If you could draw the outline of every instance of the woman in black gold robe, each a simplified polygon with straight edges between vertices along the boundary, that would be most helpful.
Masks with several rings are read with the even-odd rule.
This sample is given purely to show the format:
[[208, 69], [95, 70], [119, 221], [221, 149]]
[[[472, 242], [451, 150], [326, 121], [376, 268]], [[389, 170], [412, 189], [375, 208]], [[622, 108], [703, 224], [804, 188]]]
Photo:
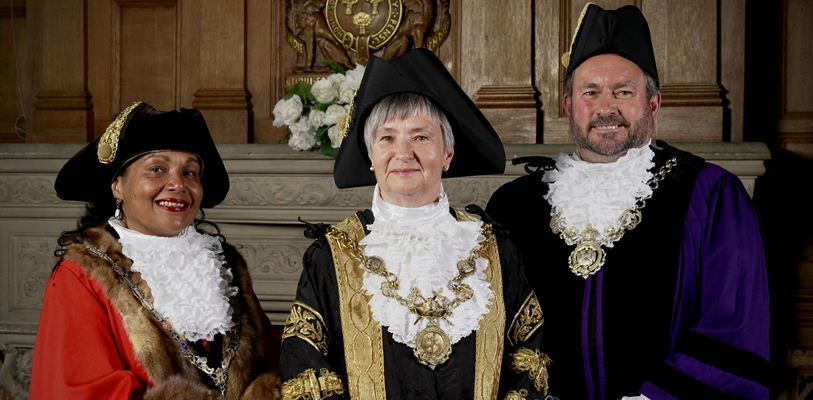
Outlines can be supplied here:
[[518, 250], [487, 220], [451, 208], [440, 178], [503, 173], [506, 158], [497, 134], [432, 52], [419, 48], [393, 60], [371, 58], [343, 130], [346, 136], [335, 163], [334, 176], [338, 188], [376, 185], [370, 210], [361, 211], [334, 226], [312, 226], [308, 232], [317, 239], [306, 252], [295, 301], [283, 333], [281, 372], [283, 398], [424, 399], [519, 399], [544, 398], [548, 387], [547, 368], [551, 359], [538, 351], [542, 338], [543, 314], [525, 278]]

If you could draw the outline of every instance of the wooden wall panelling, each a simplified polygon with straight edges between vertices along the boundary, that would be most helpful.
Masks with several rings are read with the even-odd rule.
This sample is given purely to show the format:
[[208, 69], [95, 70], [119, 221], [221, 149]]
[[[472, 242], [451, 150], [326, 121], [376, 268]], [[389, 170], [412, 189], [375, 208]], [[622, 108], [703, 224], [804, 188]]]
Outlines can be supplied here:
[[114, 0], [113, 28], [119, 41], [114, 42], [114, 59], [119, 62], [112, 78], [116, 89], [113, 95], [113, 108], [115, 114], [131, 105], [135, 101], [145, 101], [159, 110], [170, 110], [176, 108], [178, 69], [177, 71], [179, 33], [177, 29], [178, 9], [179, 5], [174, 1]]
[[810, 66], [813, 62], [813, 56], [810, 51], [813, 47], [813, 28], [810, 23], [813, 13], [813, 1], [805, 0], [784, 0], [783, 4], [784, 10], [784, 20], [782, 36], [782, 51], [783, 66], [780, 92], [781, 100], [781, 107], [778, 127], [780, 146], [786, 150], [809, 160], [813, 160], [813, 97], [809, 94], [813, 93], [813, 77], [810, 73]]
[[176, 109], [181, 107], [192, 108], [195, 100], [195, 92], [200, 88], [201, 68], [201, 35], [202, 23], [201, 18], [202, 0], [182, 0], [178, 2], [180, 15], [179, 22], [179, 53], [180, 59], [176, 68], [179, 79], [179, 92], [180, 97], [175, 107]]
[[532, 80], [533, 7], [530, 2], [506, 0], [479, 0], [465, 3], [460, 23], [464, 31], [460, 40], [461, 48], [465, 50], [465, 56], [460, 61], [461, 85], [482, 111], [492, 124], [504, 143], [536, 143], [536, 95]]
[[[88, 62], [88, 88], [93, 97], [94, 112], [93, 137], [99, 137], [116, 116], [119, 110], [117, 100], [114, 105], [114, 90], [118, 91], [119, 85], [114, 83], [113, 76], [119, 76], [118, 62], [114, 63], [113, 55], [120, 38], [119, 29], [120, 25], [118, 17], [119, 7], [111, 0], [87, 0]], [[114, 8], [116, 17], [115, 32], [114, 28]]]
[[35, 142], [84, 141], [93, 136], [93, 113], [91, 97], [87, 87], [87, 37], [85, 27], [87, 14], [85, 0], [35, 0], [28, 3], [26, 9], [37, 32], [32, 51], [38, 53], [34, 64], [36, 76], [35, 99], [32, 115], [32, 126], [27, 140]]
[[726, 101], [724, 111], [723, 140], [738, 141], [743, 141], [744, 120], [745, 78], [745, 16], [746, 11], [745, 2], [740, 0], [721, 0], [719, 17], [720, 33], [720, 84], [725, 92], [724, 97]]
[[275, 8], [280, 7], [280, 1], [272, 2], [261, 0], [247, 0], [246, 5], [246, 20], [245, 24], [246, 36], [246, 86], [251, 96], [253, 116], [254, 137], [253, 142], [258, 143], [267, 142], [271, 125], [271, 111], [276, 102], [274, 93], [272, 60], [275, 58], [272, 47], [272, 31], [278, 28], [273, 21], [275, 16]]
[[718, 23], [716, 2], [700, 0], [660, 0], [644, 2], [642, 9], [649, 23], [652, 33], [662, 90], [663, 107], [656, 126], [656, 137], [671, 142], [694, 141], [722, 141], [722, 101], [718, 79]]
[[[19, 58], [20, 67], [19, 71], [22, 75], [22, 82], [27, 82], [29, 77], [29, 71], [26, 67], [25, 61], [27, 57], [27, 47], [25, 42], [26, 34], [26, 10], [24, 1], [19, 0], [14, 3], [14, 9], [9, 5], [0, 6], [0, 32], [11, 32], [14, 27], [14, 34], [0, 34], [0, 76], [4, 77], [0, 82], [0, 142], [20, 142], [25, 140], [19, 138], [15, 130], [15, 124], [22, 111], [20, 88], [18, 84], [17, 67], [17, 61], [14, 56], [15, 48], [14, 38], [16, 34], [16, 48]], [[17, 126], [25, 130], [26, 121], [22, 119]]]
[[247, 143], [252, 141], [253, 123], [251, 96], [246, 86], [246, 0], [234, 1], [210, 0], [201, 0], [200, 59], [200, 86], [194, 95], [193, 107], [200, 109], [206, 119], [210, 130], [217, 143]]
[[561, 56], [570, 43], [570, 23], [567, 17], [570, 6], [570, 0], [536, 0], [534, 10], [535, 29], [534, 56], [534, 81], [539, 94], [540, 120], [537, 121], [537, 142], [546, 143], [571, 143], [569, 136], [569, 125], [561, 101], [564, 88], [564, 69], [561, 65]]

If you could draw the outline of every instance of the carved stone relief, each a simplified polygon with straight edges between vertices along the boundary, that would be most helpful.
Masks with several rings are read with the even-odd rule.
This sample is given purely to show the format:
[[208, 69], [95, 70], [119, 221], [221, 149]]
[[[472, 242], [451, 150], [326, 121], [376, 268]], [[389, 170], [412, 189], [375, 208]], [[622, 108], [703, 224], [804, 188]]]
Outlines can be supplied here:
[[310, 243], [297, 244], [271, 243], [253, 240], [254, 241], [242, 241], [237, 247], [238, 251], [244, 258], [248, 266], [253, 280], [271, 279], [296, 282], [299, 278], [302, 268], [302, 256], [306, 249]]
[[350, 68], [358, 64], [365, 65], [371, 54], [378, 52], [379, 56], [386, 58], [395, 57], [412, 48], [426, 48], [435, 51], [449, 35], [451, 25], [450, 0], [286, 0], [286, 41], [298, 53], [298, 68], [300, 72], [318, 69], [318, 61], [329, 59]]
[[19, 347], [11, 345], [0, 347], [5, 356], [4, 361], [0, 367], [0, 388], [11, 396], [14, 400], [28, 400], [30, 385], [33, 356], [33, 348]]
[[24, 204], [28, 205], [43, 204], [55, 204], [60, 203], [64, 204], [64, 201], [57, 199], [54, 189], [55, 174], [54, 176], [10, 176], [0, 177], [0, 203], [11, 204]]
[[16, 286], [7, 288], [8, 293], [17, 294], [10, 299], [9, 311], [16, 311], [33, 310], [38, 312], [41, 306], [47, 280], [54, 265], [53, 251], [56, 246], [55, 238], [34, 238], [13, 234], [9, 246], [10, 272], [11, 278], [7, 284]]

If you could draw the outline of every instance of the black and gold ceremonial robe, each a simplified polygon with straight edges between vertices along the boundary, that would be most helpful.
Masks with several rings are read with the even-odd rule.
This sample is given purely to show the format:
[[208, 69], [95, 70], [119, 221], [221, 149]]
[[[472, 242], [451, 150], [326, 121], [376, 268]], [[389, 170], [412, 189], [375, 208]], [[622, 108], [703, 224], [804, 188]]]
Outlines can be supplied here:
[[[450, 359], [432, 369], [419, 363], [410, 347], [394, 340], [391, 334], [374, 319], [368, 303], [369, 297], [362, 289], [364, 269], [340, 244], [331, 231], [315, 240], [303, 257], [303, 270], [290, 316], [285, 326], [280, 360], [284, 399], [315, 398], [388, 399], [521, 399], [542, 398], [547, 384], [547, 356], [539, 352], [542, 338], [543, 314], [526, 280], [518, 251], [501, 233], [489, 233], [484, 229], [487, 239], [484, 251], [490, 260], [486, 272], [494, 297], [477, 330], [453, 345]], [[372, 212], [368, 210], [358, 213], [332, 228], [343, 232], [357, 242], [369, 233], [365, 227], [375, 221]], [[457, 220], [474, 220], [470, 215], [454, 211]]]

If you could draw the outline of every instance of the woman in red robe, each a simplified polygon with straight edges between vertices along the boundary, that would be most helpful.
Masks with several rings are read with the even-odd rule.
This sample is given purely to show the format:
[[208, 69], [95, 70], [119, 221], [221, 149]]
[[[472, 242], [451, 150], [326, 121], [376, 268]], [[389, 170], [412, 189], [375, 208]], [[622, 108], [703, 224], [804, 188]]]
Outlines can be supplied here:
[[62, 233], [56, 255], [60, 258], [47, 284], [35, 347], [30, 399], [266, 399], [279, 397], [278, 358], [279, 341], [254, 292], [245, 262], [233, 247], [227, 244], [215, 225], [197, 219], [199, 209], [217, 206], [226, 196], [229, 186], [228, 175], [201, 114], [196, 110], [160, 112], [140, 101], [123, 111], [102, 136], [78, 152], [60, 171], [54, 188], [61, 199], [87, 202], [87, 210], [76, 230]]

